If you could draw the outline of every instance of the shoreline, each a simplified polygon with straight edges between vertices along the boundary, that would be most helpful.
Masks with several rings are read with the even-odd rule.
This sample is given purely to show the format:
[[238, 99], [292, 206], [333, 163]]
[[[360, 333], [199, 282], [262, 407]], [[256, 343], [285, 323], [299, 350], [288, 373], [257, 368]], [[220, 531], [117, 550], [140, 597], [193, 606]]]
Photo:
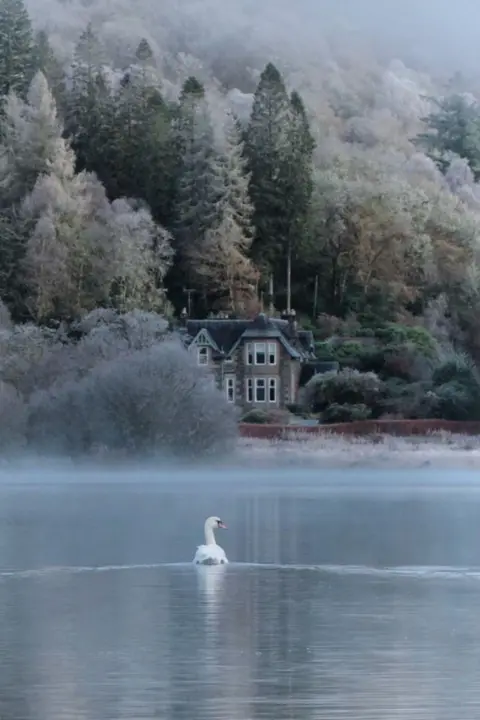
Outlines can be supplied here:
[[241, 437], [238, 442], [238, 456], [242, 463], [248, 466], [267, 465], [273, 463], [297, 467], [324, 468], [372, 467], [389, 469], [438, 467], [444, 469], [480, 469], [480, 436], [441, 432], [420, 436], [396, 436], [384, 434], [358, 436], [321, 433], [292, 437], [271, 439], [263, 438]]

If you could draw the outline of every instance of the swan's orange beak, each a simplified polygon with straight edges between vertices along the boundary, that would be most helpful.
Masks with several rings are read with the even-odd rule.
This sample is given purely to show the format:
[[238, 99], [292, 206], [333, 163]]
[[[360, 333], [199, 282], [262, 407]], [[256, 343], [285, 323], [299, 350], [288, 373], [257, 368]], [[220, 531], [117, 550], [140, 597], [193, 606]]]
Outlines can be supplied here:
[[223, 529], [227, 529], [227, 525], [222, 521], [221, 520], [218, 524], [218, 527]]

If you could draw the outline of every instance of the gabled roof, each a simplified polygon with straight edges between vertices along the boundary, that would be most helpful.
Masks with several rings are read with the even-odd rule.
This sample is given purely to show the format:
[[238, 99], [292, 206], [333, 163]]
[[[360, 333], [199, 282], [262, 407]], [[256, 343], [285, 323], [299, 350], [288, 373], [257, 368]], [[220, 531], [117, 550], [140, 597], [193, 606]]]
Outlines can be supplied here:
[[256, 316], [253, 320], [224, 319], [186, 320], [186, 344], [191, 344], [202, 330], [206, 330], [213, 343], [217, 346], [218, 350], [228, 356], [244, 340], [276, 339], [283, 345], [291, 357], [303, 359], [315, 358], [313, 334], [309, 331], [299, 330], [292, 332], [292, 328], [288, 320], [267, 317], [263, 313]]

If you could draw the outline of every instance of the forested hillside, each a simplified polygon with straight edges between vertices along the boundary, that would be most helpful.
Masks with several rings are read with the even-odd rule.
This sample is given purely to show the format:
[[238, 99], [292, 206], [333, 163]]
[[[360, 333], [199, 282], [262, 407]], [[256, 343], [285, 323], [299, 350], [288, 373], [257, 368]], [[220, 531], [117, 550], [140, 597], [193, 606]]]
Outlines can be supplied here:
[[[191, 300], [193, 313], [202, 317], [217, 310], [249, 315], [263, 307], [292, 308], [318, 331], [319, 353], [339, 358], [339, 349], [319, 341], [338, 335], [360, 338], [347, 365], [371, 371], [373, 359], [364, 360], [366, 340], [393, 332], [393, 342], [416, 354], [418, 347], [404, 328], [423, 329], [445, 360], [462, 350], [462, 364], [480, 360], [480, 182], [480, 109], [476, 95], [478, 82], [469, 65], [459, 72], [410, 43], [402, 59], [400, 37], [381, 32], [380, 14], [369, 19], [347, 0], [342, 3], [302, 3], [197, 0], [169, 3], [147, 0], [31, 0], [0, 0], [0, 92], [3, 97], [0, 156], [0, 295], [15, 322], [51, 327], [74, 322], [101, 307], [122, 314], [150, 310], [171, 317]], [[418, 370], [418, 358], [403, 357], [402, 380], [421, 383], [435, 368]]]

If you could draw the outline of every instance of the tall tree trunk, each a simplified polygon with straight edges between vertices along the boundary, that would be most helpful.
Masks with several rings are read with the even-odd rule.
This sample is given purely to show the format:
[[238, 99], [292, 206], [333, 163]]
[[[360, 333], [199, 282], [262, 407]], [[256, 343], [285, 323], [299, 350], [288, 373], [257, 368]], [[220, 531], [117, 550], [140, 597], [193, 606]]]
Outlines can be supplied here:
[[286, 307], [287, 312], [291, 312], [291, 281], [292, 259], [292, 244], [290, 238], [287, 245], [287, 309]]

